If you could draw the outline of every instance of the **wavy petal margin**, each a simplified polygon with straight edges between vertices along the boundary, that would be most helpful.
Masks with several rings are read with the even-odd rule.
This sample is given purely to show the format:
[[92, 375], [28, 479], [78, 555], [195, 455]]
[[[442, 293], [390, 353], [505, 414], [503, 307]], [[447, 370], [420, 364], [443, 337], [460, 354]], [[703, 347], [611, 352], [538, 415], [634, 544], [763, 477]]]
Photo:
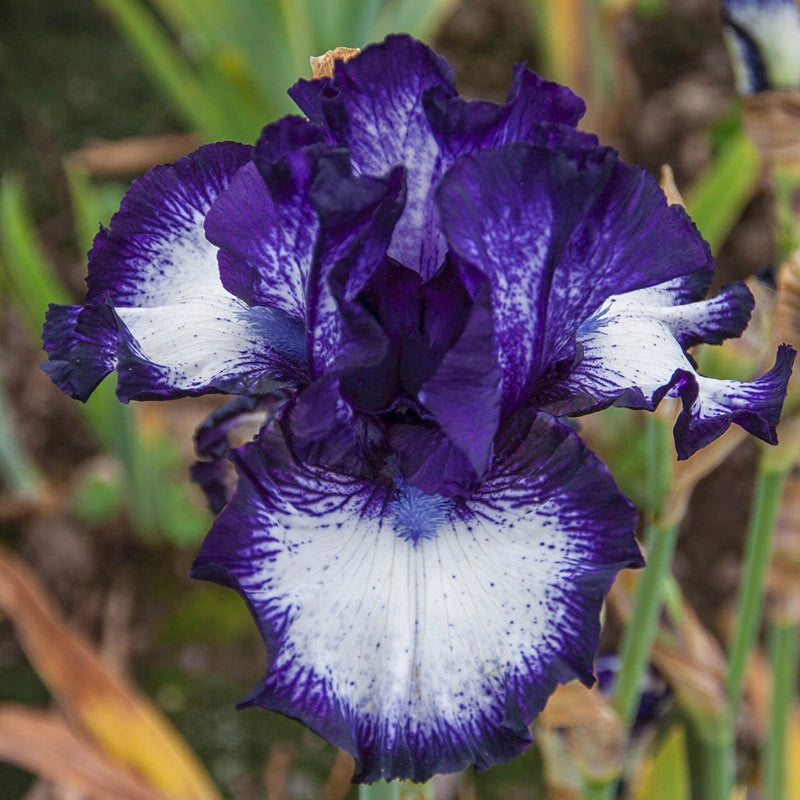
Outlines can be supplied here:
[[503, 433], [504, 440], [487, 480], [468, 498], [429, 495], [401, 480], [368, 481], [297, 466], [273, 447], [251, 444], [233, 454], [240, 480], [237, 492], [207, 537], [192, 574], [240, 590], [261, 629], [268, 652], [268, 673], [242, 705], [259, 705], [295, 718], [355, 756], [357, 782], [402, 778], [423, 781], [435, 773], [455, 771], [471, 763], [482, 769], [515, 756], [531, 742], [526, 728], [557, 684], [577, 677], [590, 685], [602, 600], [619, 568], [642, 565], [633, 534], [635, 511], [619, 493], [607, 471], [570, 430], [544, 414]]
[[302, 324], [277, 308], [253, 307], [226, 291], [220, 280], [216, 247], [204, 237], [204, 220], [215, 199], [250, 161], [253, 148], [230, 142], [204, 146], [172, 165], [157, 167], [133, 183], [108, 229], [101, 229], [89, 254], [88, 292], [85, 306], [52, 306], [48, 315], [42, 339], [51, 360], [43, 369], [69, 395], [84, 401], [101, 379], [115, 368], [119, 372], [118, 395], [121, 399], [159, 399], [217, 391], [259, 393], [274, 381], [300, 381], [305, 375], [305, 342]]

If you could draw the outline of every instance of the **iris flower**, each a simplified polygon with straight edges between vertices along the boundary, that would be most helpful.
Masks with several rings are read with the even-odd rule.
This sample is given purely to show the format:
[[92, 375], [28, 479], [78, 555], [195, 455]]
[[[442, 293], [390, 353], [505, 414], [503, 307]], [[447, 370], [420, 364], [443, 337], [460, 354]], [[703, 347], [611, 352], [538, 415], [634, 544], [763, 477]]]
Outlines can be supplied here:
[[[192, 574], [239, 590], [259, 626], [268, 654], [267, 674], [242, 704], [275, 710], [298, 720], [356, 757], [356, 782], [401, 777], [419, 781], [472, 764], [480, 768], [509, 759], [531, 742], [527, 727], [558, 683], [576, 678], [591, 685], [601, 602], [618, 570], [643, 563], [634, 536], [635, 512], [599, 459], [585, 447], [569, 418], [612, 405], [652, 409], [666, 394], [683, 400], [674, 440], [683, 458], [735, 424], [772, 443], [794, 352], [782, 346], [774, 369], [749, 384], [699, 376], [684, 348], [741, 334], [753, 300], [742, 283], [704, 300], [714, 271], [709, 249], [681, 208], [669, 205], [653, 178], [576, 128], [585, 104], [569, 90], [516, 66], [506, 104], [464, 100], [456, 93], [450, 66], [423, 43], [394, 35], [335, 68], [334, 77], [296, 83], [289, 91], [304, 114], [267, 125], [254, 148], [234, 143], [213, 144], [137, 180], [90, 252], [86, 304], [51, 307], [45, 328], [46, 371], [65, 392], [84, 400], [106, 373], [117, 370], [119, 399], [156, 399], [216, 392], [238, 395], [199, 430], [198, 445], [215, 459], [198, 468], [219, 515], [198, 556]], [[264, 425], [254, 440], [228, 451], [227, 431], [253, 415]], [[235, 489], [226, 482], [223, 465], [236, 467]]]
[[740, 93], [747, 94], [774, 89], [800, 89], [800, 8], [796, 0], [721, 0], [721, 10], [724, 36], [731, 56], [737, 87]]

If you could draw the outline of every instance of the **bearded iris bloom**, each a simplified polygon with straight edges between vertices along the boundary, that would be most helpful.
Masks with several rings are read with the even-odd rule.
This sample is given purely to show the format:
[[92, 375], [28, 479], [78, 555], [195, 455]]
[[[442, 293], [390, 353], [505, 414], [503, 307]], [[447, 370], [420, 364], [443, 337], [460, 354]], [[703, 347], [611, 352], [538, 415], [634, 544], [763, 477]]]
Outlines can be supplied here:
[[796, 0], [722, 0], [721, 9], [724, 36], [730, 53], [738, 91], [743, 95], [774, 89], [800, 89], [800, 8]]
[[[203, 425], [196, 441], [208, 460], [196, 472], [219, 515], [195, 563], [193, 575], [233, 587], [243, 595], [265, 639], [269, 668], [245, 702], [294, 717], [356, 757], [356, 781], [400, 777], [418, 780], [473, 764], [482, 769], [519, 753], [530, 741], [527, 727], [557, 683], [577, 678], [590, 685], [602, 601], [618, 569], [642, 564], [634, 536], [635, 513], [602, 464], [583, 444], [568, 418], [613, 405], [652, 409], [667, 394], [684, 403], [674, 432], [679, 455], [686, 458], [734, 423], [772, 443], [794, 353], [781, 346], [774, 369], [751, 383], [710, 379], [697, 374], [684, 348], [740, 334], [748, 322], [753, 299], [742, 283], [704, 301], [714, 269], [708, 248], [682, 209], [669, 206], [654, 180], [575, 127], [585, 107], [575, 94], [518, 66], [505, 105], [459, 98], [447, 63], [419, 41], [395, 35], [337, 66], [333, 77], [299, 82], [289, 91], [304, 114], [267, 125], [254, 148], [232, 143], [206, 146], [170, 167], [158, 167], [134, 183], [108, 228], [100, 231], [90, 254], [86, 304], [51, 307], [45, 328], [46, 371], [65, 392], [84, 400], [107, 373], [116, 369], [120, 399], [156, 399], [215, 392], [238, 395]], [[264, 425], [252, 442], [229, 449], [226, 432], [245, 416]], [[226, 478], [225, 465], [235, 467], [235, 487]]]

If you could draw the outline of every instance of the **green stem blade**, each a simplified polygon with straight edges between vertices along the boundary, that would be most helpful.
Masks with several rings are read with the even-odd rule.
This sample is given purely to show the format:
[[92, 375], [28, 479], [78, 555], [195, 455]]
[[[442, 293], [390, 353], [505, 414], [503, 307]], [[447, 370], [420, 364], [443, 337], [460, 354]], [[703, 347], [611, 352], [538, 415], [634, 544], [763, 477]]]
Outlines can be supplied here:
[[797, 685], [800, 630], [796, 624], [779, 622], [770, 626], [769, 635], [769, 652], [773, 675], [773, 683], [770, 712], [770, 725], [764, 754], [765, 800], [788, 800], [785, 783], [786, 779], [787, 735], [791, 712], [794, 707], [795, 691]]
[[771, 556], [774, 529], [779, 507], [785, 476], [785, 472], [775, 472], [759, 469], [756, 480], [755, 493], [748, 528], [743, 572], [737, 604], [736, 625], [729, 651], [726, 683], [731, 709], [731, 715], [735, 717], [741, 701], [746, 670], [750, 654], [757, 640], [760, 627], [764, 602], [766, 574]]
[[[624, 634], [620, 650], [621, 663], [612, 698], [612, 703], [626, 727], [630, 728], [638, 705], [642, 680], [658, 630], [665, 583], [670, 571], [678, 535], [679, 523], [665, 524], [658, 521], [669, 489], [671, 470], [671, 425], [668, 419], [655, 416], [647, 418], [648, 484], [649, 519], [646, 529], [647, 564], [636, 587], [632, 615]], [[607, 783], [589, 784], [584, 789], [584, 800], [610, 800], [616, 796], [616, 780]]]

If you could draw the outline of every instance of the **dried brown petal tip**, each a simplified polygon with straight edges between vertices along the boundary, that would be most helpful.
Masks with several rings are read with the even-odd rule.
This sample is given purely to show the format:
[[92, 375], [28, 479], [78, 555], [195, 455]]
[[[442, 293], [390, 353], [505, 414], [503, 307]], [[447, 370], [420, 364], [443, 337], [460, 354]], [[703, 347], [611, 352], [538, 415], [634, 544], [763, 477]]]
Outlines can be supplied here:
[[675, 183], [674, 172], [669, 164], [665, 164], [661, 166], [660, 182], [660, 186], [666, 197], [669, 205], [675, 205], [686, 206], [683, 198]]
[[312, 72], [312, 77], [316, 79], [333, 76], [335, 63], [338, 61], [347, 61], [360, 53], [360, 49], [356, 48], [341, 47], [337, 47], [320, 56], [314, 56], [310, 57], [310, 61]]

